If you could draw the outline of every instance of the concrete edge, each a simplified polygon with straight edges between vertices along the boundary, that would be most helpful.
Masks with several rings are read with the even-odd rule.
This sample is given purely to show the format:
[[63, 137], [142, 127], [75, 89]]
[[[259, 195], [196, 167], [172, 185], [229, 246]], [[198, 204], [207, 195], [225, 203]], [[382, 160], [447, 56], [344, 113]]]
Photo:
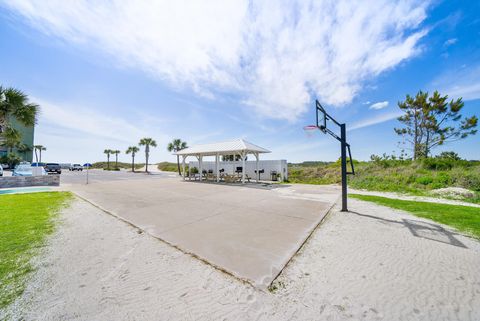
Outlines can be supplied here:
[[293, 261], [296, 256], [298, 256], [301, 251], [309, 241], [313, 235], [317, 230], [327, 219], [331, 214], [333, 208], [337, 205], [338, 201], [341, 198], [337, 198], [337, 200], [332, 204], [323, 217], [308, 233], [308, 234], [305, 239], [301, 244], [298, 249], [294, 252], [285, 264], [282, 269], [281, 268], [275, 277], [274, 277], [268, 286], [272, 285], [275, 281], [283, 272]]

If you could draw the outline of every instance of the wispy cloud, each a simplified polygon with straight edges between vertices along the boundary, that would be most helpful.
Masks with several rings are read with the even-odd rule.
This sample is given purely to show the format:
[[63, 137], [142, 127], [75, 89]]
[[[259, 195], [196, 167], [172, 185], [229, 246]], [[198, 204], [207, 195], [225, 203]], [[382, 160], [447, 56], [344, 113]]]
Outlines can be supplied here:
[[381, 101], [383, 102], [378, 102], [371, 105], [370, 106], [369, 108], [371, 109], [378, 110], [382, 109], [388, 106], [389, 104], [389, 102], [387, 101]]
[[356, 122], [349, 126], [348, 130], [350, 131], [367, 127], [372, 126], [392, 120], [397, 118], [403, 114], [401, 111], [393, 111], [395, 112], [386, 113], [363, 119]]
[[[141, 137], [154, 137], [160, 146], [165, 146], [170, 137], [159, 131], [157, 126], [149, 126], [145, 124], [139, 128], [132, 120], [139, 115], [129, 114], [128, 119], [118, 117], [103, 113], [95, 108], [71, 103], [55, 102], [36, 97], [31, 97], [31, 101], [33, 101], [41, 106], [39, 124], [36, 128], [35, 143], [47, 145], [49, 160], [54, 161], [70, 162], [75, 161], [97, 161], [105, 148], [111, 148], [123, 150], [130, 145], [136, 145]], [[161, 151], [151, 150], [154, 158], [160, 157], [165, 158], [167, 154], [162, 147]], [[128, 161], [128, 156], [121, 155], [120, 159], [124, 158]]]
[[451, 70], [447, 71], [434, 80], [430, 86], [434, 90], [439, 90], [442, 94], [446, 94], [453, 98], [457, 98], [462, 97], [464, 101], [480, 99], [480, 64], [471, 66], [463, 65], [462, 67], [456, 70]]
[[450, 39], [449, 39], [444, 42], [444, 46], [447, 47], [448, 47], [455, 44], [458, 40], [457, 38], [452, 38]]
[[82, 134], [86, 134], [102, 138], [112, 139], [116, 141], [125, 142], [131, 141], [132, 137], [141, 137], [146, 134], [143, 130], [131, 124], [124, 119], [103, 115], [99, 112], [84, 106], [72, 106], [71, 104], [59, 103], [54, 103], [32, 96], [31, 100], [36, 102], [41, 106], [40, 123], [47, 126], [61, 128], [76, 132]]
[[388, 0], [368, 1], [309, 1], [287, 2], [268, 1], [250, 2], [245, 0], [193, 2], [169, 1], [125, 1], [117, 0], [98, 2], [53, 0], [49, 1], [19, 0], [6, 0], [2, 5], [20, 16], [30, 25], [44, 33], [75, 45], [89, 52], [100, 52], [122, 67], [138, 68], [176, 88], [190, 88], [199, 95], [213, 98], [220, 93], [231, 93], [239, 96], [246, 106], [251, 106], [259, 116], [282, 119], [294, 120], [305, 111], [313, 95], [330, 105], [341, 105], [351, 102], [364, 85], [366, 80], [394, 67], [419, 53], [418, 44], [427, 31], [420, 27], [426, 16], [426, 5], [424, 1], [392, 1]]

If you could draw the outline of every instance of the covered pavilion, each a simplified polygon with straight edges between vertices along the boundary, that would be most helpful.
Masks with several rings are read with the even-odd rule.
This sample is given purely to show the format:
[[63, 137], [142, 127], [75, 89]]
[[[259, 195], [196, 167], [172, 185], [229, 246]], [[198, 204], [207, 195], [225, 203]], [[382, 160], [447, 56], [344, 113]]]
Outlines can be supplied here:
[[245, 163], [247, 154], [253, 154], [256, 159], [256, 169], [258, 173], [258, 167], [259, 155], [263, 153], [270, 153], [270, 151], [266, 149], [241, 139], [237, 139], [230, 141], [198, 145], [186, 148], [178, 151], [173, 154], [182, 156], [182, 172], [184, 180], [185, 178], [185, 161], [188, 156], [193, 156], [197, 158], [199, 165], [200, 180], [202, 180], [202, 165], [203, 157], [210, 156], [215, 156], [215, 168], [216, 182], [220, 181], [219, 157], [225, 155], [239, 155], [242, 160], [242, 183], [245, 184], [245, 176], [246, 170]]

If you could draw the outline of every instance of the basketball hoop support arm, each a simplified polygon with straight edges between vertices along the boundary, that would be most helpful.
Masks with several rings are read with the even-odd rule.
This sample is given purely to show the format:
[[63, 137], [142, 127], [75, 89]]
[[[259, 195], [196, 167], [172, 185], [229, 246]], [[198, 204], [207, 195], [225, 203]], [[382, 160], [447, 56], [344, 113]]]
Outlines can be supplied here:
[[[338, 122], [328, 114], [318, 100], [316, 100], [316, 124], [320, 130], [326, 134], [327, 133], [336, 139], [341, 143], [341, 165], [342, 187], [342, 207], [341, 211], [345, 212], [348, 211], [347, 202], [347, 174], [355, 175], [353, 160], [352, 161], [350, 145], [346, 142], [346, 125]], [[340, 137], [328, 128], [326, 123], [328, 119], [340, 127]], [[348, 149], [348, 156], [350, 160], [351, 170], [349, 173], [347, 170], [347, 147]], [[324, 115], [322, 124], [319, 124], [319, 111]]]

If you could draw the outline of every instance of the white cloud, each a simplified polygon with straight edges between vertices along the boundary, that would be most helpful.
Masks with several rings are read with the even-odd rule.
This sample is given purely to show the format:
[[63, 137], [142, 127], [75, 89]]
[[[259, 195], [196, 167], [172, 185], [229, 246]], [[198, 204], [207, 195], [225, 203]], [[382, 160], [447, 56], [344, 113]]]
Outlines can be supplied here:
[[259, 116], [292, 120], [305, 112], [311, 99], [316, 96], [324, 103], [337, 106], [349, 103], [363, 87], [364, 81], [392, 68], [419, 52], [418, 42], [427, 32], [420, 27], [426, 16], [426, 4], [422, 1], [392, 1], [388, 0], [368, 1], [304, 1], [294, 2], [262, 1], [249, 3], [245, 0], [196, 2], [172, 1], [125, 1], [115, 0], [104, 2], [51, 0], [38, 2], [33, 0], [6, 0], [3, 5], [18, 14], [32, 26], [46, 34], [76, 45], [88, 51], [94, 50], [103, 53], [108, 60], [116, 62], [122, 67], [138, 68], [176, 88], [192, 88], [197, 94], [212, 98], [221, 93], [237, 94], [246, 105], [252, 107]]
[[403, 114], [401, 111], [393, 111], [395, 112], [386, 113], [372, 117], [367, 118], [356, 122], [347, 128], [349, 131], [363, 128], [375, 125], [392, 120], [397, 118]]
[[456, 43], [459, 40], [456, 38], [452, 38], [450, 39], [449, 39], [444, 42], [444, 46], [447, 47], [452, 45]]
[[369, 109], [379, 110], [384, 108], [388, 106], [389, 104], [389, 102], [387, 101], [381, 101], [383, 102], [378, 102], [371, 105], [370, 105]]

